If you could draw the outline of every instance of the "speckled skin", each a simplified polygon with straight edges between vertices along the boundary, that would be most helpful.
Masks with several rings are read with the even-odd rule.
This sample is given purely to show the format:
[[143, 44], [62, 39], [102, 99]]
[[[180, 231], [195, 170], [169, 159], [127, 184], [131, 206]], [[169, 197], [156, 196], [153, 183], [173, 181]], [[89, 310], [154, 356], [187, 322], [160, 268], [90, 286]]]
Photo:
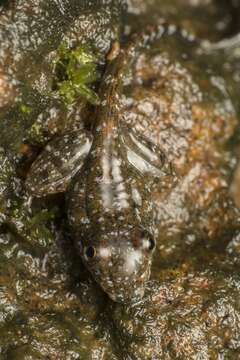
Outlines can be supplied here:
[[[224, 191], [227, 186], [224, 169], [218, 167], [228, 160], [227, 153], [220, 149], [230, 137], [234, 129], [234, 111], [230, 99], [227, 106], [221, 103], [223, 96], [216, 85], [214, 91], [219, 93], [206, 101], [205, 97], [209, 83], [208, 77], [201, 85], [194, 81], [189, 69], [189, 62], [186, 66], [172, 58], [172, 53], [168, 51], [168, 42], [180, 41], [194, 53], [198, 45], [188, 34], [179, 32], [174, 26], [160, 25], [134, 37], [132, 41], [120, 50], [119, 56], [109, 62], [100, 90], [101, 104], [96, 113], [95, 125], [91, 135], [87, 134], [83, 128], [65, 135], [61, 140], [53, 140], [34, 163], [27, 179], [27, 187], [32, 194], [39, 196], [61, 191], [67, 186], [68, 215], [76, 245], [84, 263], [96, 280], [112, 299], [119, 302], [137, 301], [143, 296], [145, 284], [149, 277], [152, 257], [156, 239], [161, 247], [161, 242], [175, 236], [190, 234], [193, 227], [195, 236], [213, 236], [216, 219], [215, 204], [230, 201]], [[225, 213], [224, 226], [232, 219], [231, 214]], [[231, 118], [231, 129], [226, 127]], [[165, 47], [160, 51], [162, 40]]]

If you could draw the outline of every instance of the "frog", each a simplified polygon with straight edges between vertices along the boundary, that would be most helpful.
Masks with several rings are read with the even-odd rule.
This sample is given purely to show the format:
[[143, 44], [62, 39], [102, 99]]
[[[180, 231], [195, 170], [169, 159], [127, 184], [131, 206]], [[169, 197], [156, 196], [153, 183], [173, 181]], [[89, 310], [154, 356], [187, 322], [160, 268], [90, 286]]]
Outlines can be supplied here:
[[234, 132], [236, 124], [236, 115], [230, 98], [226, 93], [225, 87], [210, 68], [203, 73], [207, 66], [199, 54], [199, 43], [193, 35], [161, 20], [157, 25], [151, 25], [138, 34], [134, 34], [128, 42], [114, 45], [114, 52], [107, 57], [107, 64], [99, 90], [100, 102], [89, 115], [91, 119], [80, 118], [77, 128], [69, 128], [65, 133], [50, 140], [33, 163], [27, 175], [25, 186], [30, 196], [41, 197], [61, 192], [66, 194], [66, 201], [68, 221], [77, 251], [83, 263], [96, 281], [113, 301], [122, 303], [137, 302], [141, 300], [150, 275], [153, 255], [166, 242], [179, 237], [215, 237], [219, 227], [215, 225], [217, 216], [225, 211], [221, 229], [238, 219], [227, 192], [227, 169], [229, 162], [229, 153], [224, 147]]

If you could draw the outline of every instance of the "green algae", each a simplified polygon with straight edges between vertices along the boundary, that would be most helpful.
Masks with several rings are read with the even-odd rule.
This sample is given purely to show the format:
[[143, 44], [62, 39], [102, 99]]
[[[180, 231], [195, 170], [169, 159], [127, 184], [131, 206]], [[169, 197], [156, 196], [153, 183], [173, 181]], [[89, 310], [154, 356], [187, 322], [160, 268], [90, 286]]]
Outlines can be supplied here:
[[66, 77], [66, 80], [59, 80], [57, 85], [59, 94], [63, 99], [66, 105], [70, 105], [79, 97], [85, 99], [93, 105], [98, 105], [100, 100], [98, 96], [94, 90], [90, 88], [90, 84], [95, 83], [99, 78], [99, 74], [97, 70], [97, 57], [93, 55], [89, 49], [85, 46], [80, 46], [72, 50], [68, 49], [63, 42], [58, 49], [58, 59], [55, 66], [57, 72], [62, 74], [63, 78]]
[[20, 111], [25, 114], [29, 114], [31, 111], [31, 107], [25, 104], [21, 104], [19, 107]]

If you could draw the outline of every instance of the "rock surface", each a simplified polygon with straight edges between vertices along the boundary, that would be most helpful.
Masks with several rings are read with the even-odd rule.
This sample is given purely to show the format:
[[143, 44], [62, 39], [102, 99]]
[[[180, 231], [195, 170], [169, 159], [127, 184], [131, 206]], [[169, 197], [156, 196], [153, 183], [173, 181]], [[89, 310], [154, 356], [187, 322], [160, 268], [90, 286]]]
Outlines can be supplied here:
[[[39, 150], [23, 145], [19, 148], [29, 129], [41, 113], [45, 114], [47, 123], [54, 124], [54, 118], [49, 122], [49, 110], [57, 107], [57, 113], [65, 119], [71, 117], [60, 100], [51, 97], [52, 72], [49, 68], [49, 53], [55, 49], [63, 38], [73, 46], [80, 42], [89, 41], [99, 50], [100, 66], [109, 47], [110, 39], [116, 37], [116, 17], [119, 21], [119, 2], [102, 1], [97, 8], [95, 2], [64, 1], [24, 2], [19, 0], [0, 5], [0, 38], [6, 36], [0, 51], [0, 95], [1, 99], [0, 120], [1, 148], [0, 206], [0, 359], [34, 360], [39, 359], [129, 360], [202, 359], [207, 360], [238, 359], [240, 350], [239, 265], [240, 240], [238, 224], [238, 194], [233, 196], [236, 206], [232, 205], [228, 191], [238, 159], [238, 130], [239, 48], [230, 46], [217, 52], [202, 53], [192, 61], [188, 62], [188, 71], [204, 92], [204, 102], [193, 111], [201, 126], [191, 128], [184, 166], [179, 167], [183, 174], [189, 171], [187, 159], [199, 160], [203, 167], [197, 182], [186, 192], [191, 204], [200, 204], [206, 215], [200, 219], [196, 215], [189, 234], [180, 227], [176, 233], [166, 236], [168, 228], [160, 235], [153, 265], [152, 278], [147, 285], [147, 290], [142, 301], [134, 305], [124, 306], [112, 302], [91, 278], [76, 255], [65, 220], [64, 200], [60, 198], [39, 201], [33, 204], [22, 189], [28, 166], [22, 169], [23, 157], [34, 157]], [[157, 2], [129, 0], [128, 22], [124, 31], [134, 28], [135, 19], [146, 23]], [[177, 72], [173, 69], [168, 81], [169, 99], [165, 94], [161, 99], [163, 105], [172, 107], [174, 95], [181, 100], [181, 111], [185, 112], [184, 94], [187, 99], [191, 88], [185, 80], [177, 96], [173, 89]], [[214, 12], [228, 28], [229, 18], [226, 14], [227, 7], [217, 7], [214, 1], [208, 1], [204, 8], [196, 0], [193, 13], [188, 1], [184, 1], [192, 17], [190, 28], [194, 28], [194, 20], [199, 6], [207, 14]], [[213, 34], [208, 38], [218, 40], [225, 34], [217, 25], [218, 21], [214, 20], [206, 30], [196, 27], [196, 35], [205, 37], [208, 32]], [[215, 78], [211, 84], [205, 70], [211, 67], [222, 76], [224, 83]], [[61, 28], [54, 37], [50, 27], [44, 32], [52, 16]], [[175, 20], [179, 11], [179, 23], [184, 24], [181, 9], [173, 7]], [[93, 18], [98, 24], [99, 34], [92, 31]], [[174, 43], [173, 56], [182, 52]], [[227, 184], [223, 192], [219, 190], [219, 181]], [[27, 20], [26, 14], [32, 14], [36, 24]], [[39, 25], [42, 30], [40, 40], [35, 35]], [[162, 9], [169, 7], [169, 2], [162, 2]], [[177, 211], [177, 204], [172, 201], [173, 210]], [[230, 91], [224, 96], [226, 83]], [[22, 71], [22, 64], [26, 65], [26, 71]], [[167, 113], [165, 120], [171, 121]]]

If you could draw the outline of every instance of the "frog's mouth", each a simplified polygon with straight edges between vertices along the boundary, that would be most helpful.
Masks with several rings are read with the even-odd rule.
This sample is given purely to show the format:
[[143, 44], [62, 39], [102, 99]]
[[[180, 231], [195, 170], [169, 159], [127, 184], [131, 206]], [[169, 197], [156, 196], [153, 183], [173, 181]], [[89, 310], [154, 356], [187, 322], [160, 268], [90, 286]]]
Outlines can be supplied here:
[[[115, 302], [124, 303], [134, 303], [138, 302], [143, 298], [145, 290], [145, 286], [143, 287], [135, 288], [133, 292], [128, 291], [127, 293], [120, 293], [116, 294], [117, 293], [112, 293], [108, 292], [108, 296]], [[130, 283], [129, 286], [128, 290], [130, 290], [130, 285], [131, 287]], [[107, 292], [106, 289], [105, 292]], [[127, 297], [126, 295], [127, 294]]]

